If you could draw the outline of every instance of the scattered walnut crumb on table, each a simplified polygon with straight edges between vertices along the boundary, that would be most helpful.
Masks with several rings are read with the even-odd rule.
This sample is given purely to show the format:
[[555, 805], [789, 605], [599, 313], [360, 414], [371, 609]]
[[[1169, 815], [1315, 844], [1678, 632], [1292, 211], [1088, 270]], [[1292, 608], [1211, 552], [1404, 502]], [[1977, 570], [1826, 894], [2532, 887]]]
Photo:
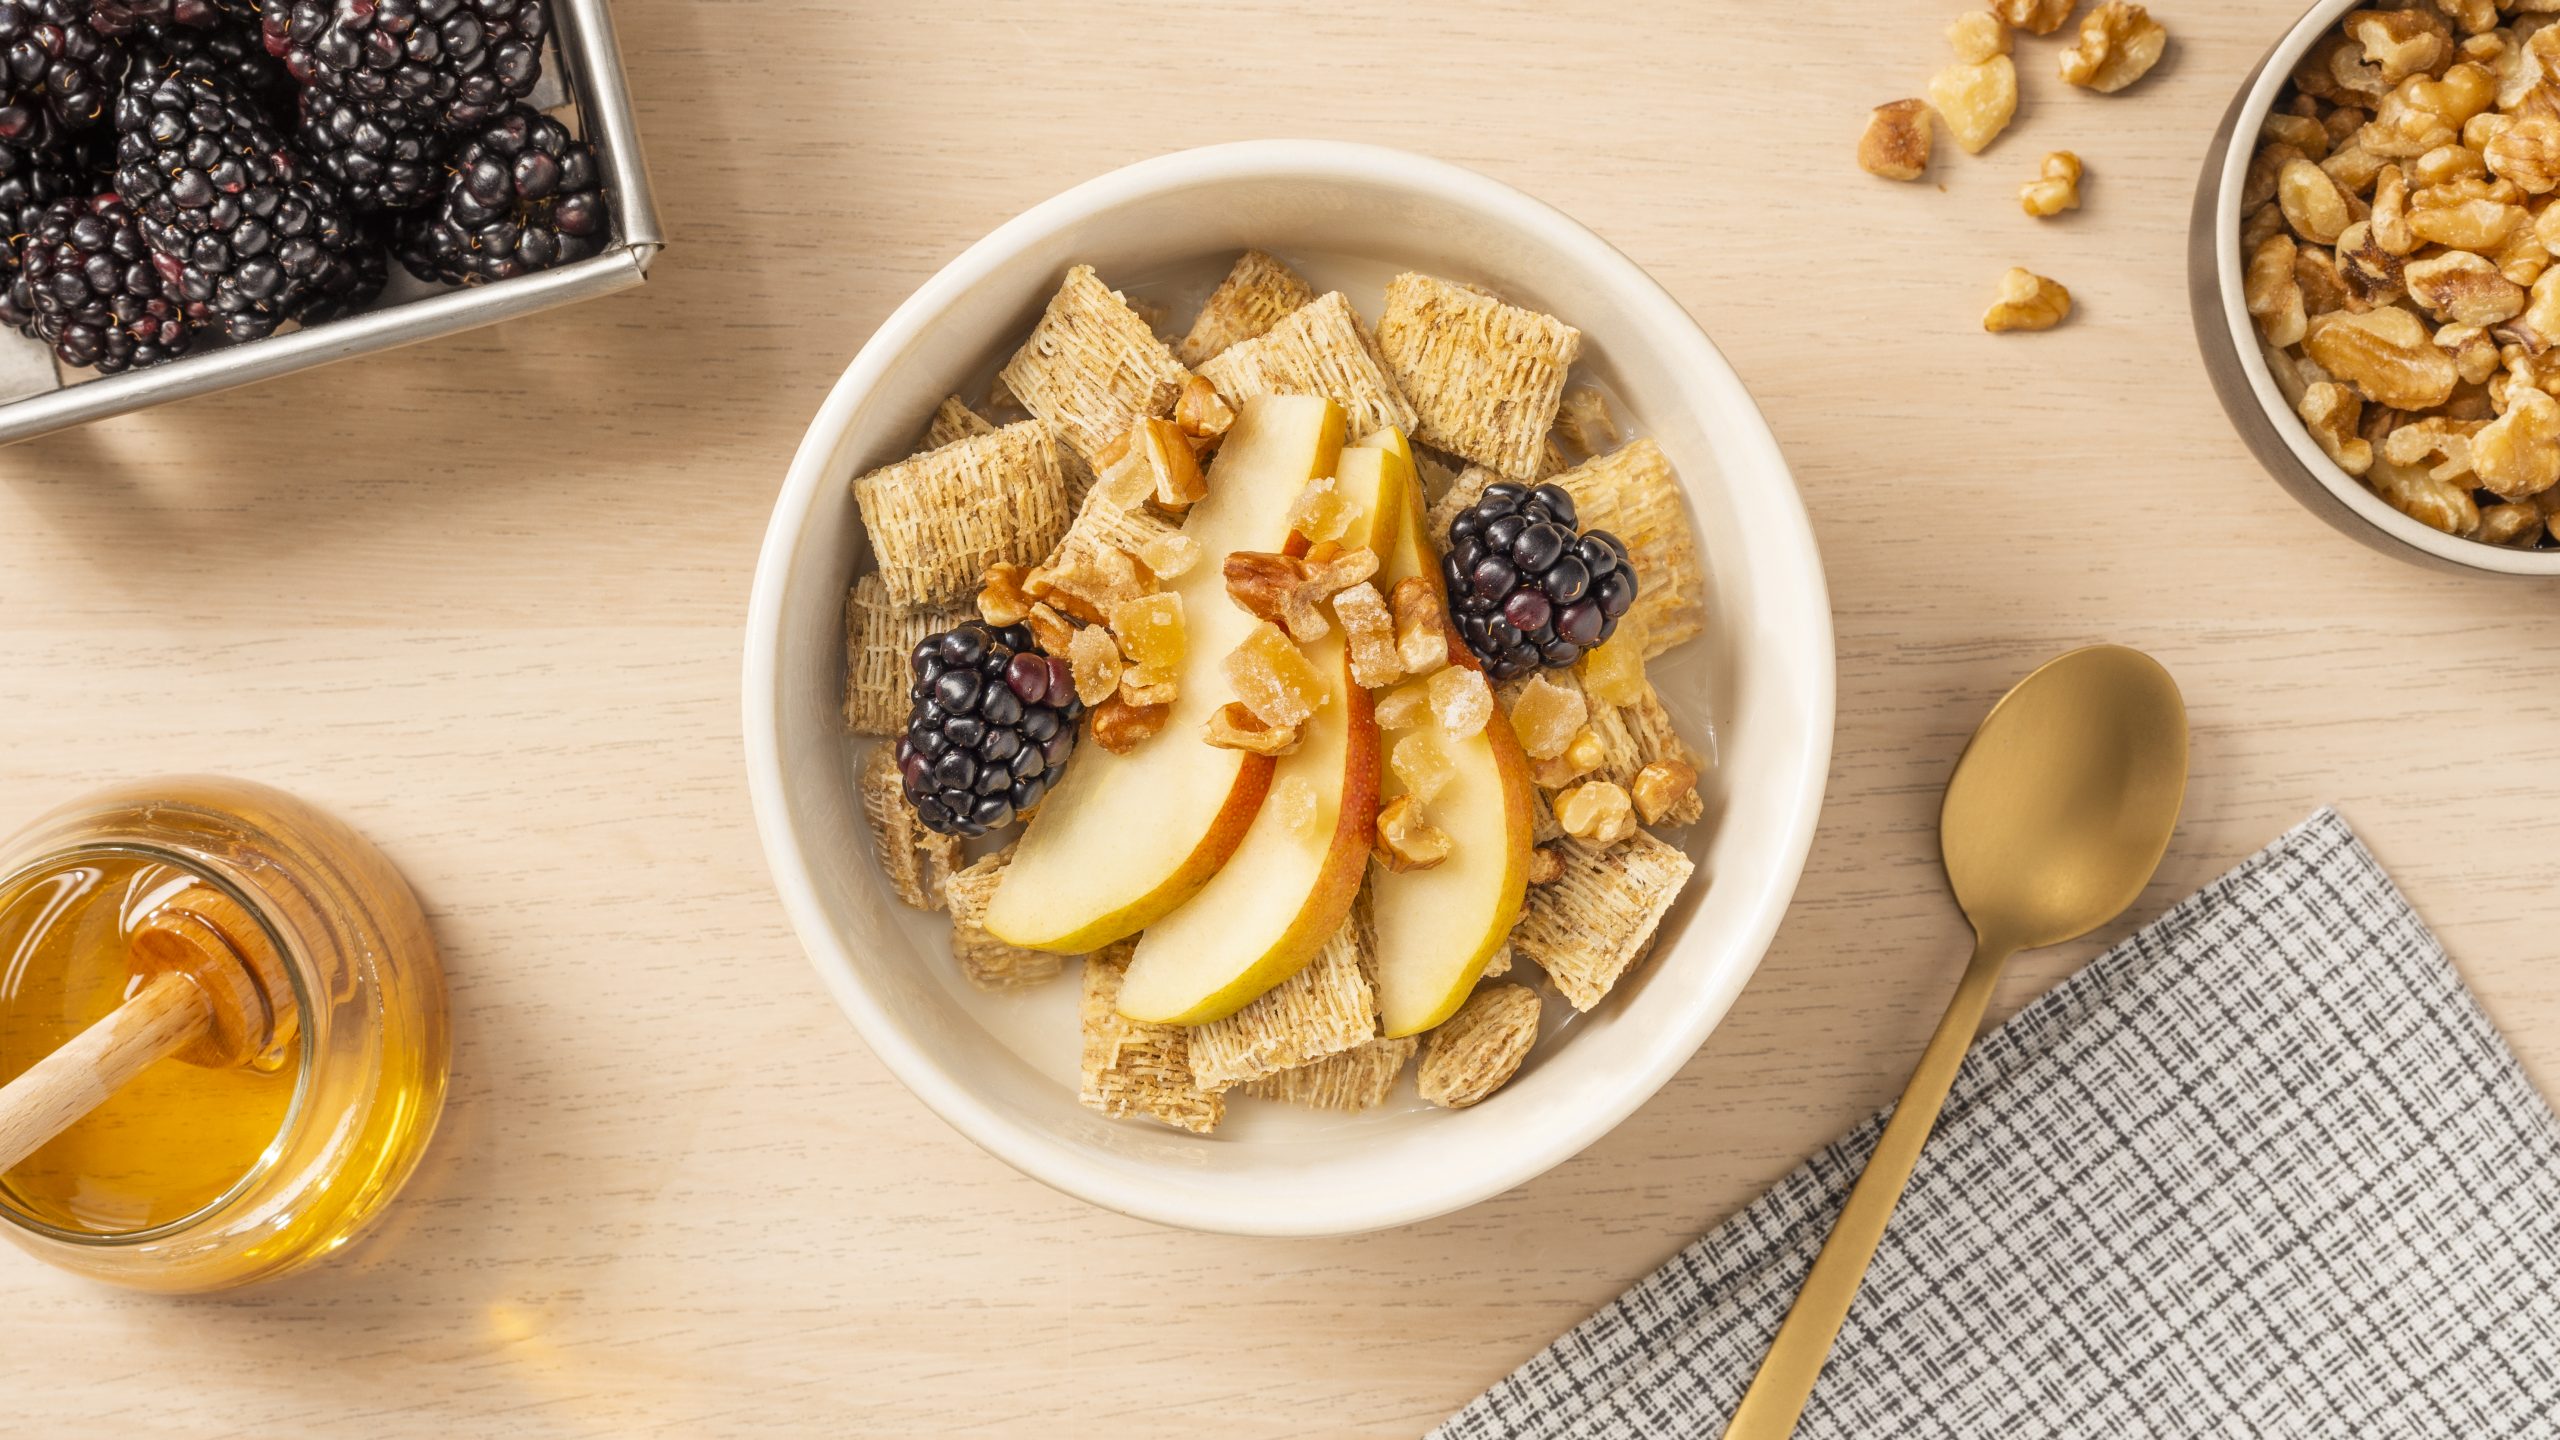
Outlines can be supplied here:
[[1998, 296], [1983, 318], [1983, 327], [1988, 332], [2039, 331], [2053, 328], [2069, 315], [2072, 306], [2069, 291], [2058, 282], [2014, 266], [2003, 275]]
[[1927, 172], [1934, 134], [1932, 113], [1925, 101], [1910, 97], [1874, 107], [1858, 143], [1857, 158], [1862, 169], [1881, 178], [1903, 181], [1917, 180]]

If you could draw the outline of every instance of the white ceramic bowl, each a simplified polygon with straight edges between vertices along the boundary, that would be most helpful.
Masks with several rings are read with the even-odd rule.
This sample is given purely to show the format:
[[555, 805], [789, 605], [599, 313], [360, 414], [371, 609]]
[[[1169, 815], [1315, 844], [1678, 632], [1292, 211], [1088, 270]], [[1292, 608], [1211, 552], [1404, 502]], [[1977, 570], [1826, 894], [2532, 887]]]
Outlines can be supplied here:
[[[1187, 151], [1138, 164], [1081, 185], [1009, 222], [942, 269], [881, 326], [834, 387], [797, 453], [768, 530], [753, 591], [744, 665], [744, 724], [751, 789], [762, 840], [784, 905], [819, 974], [872, 1049], [931, 1108], [996, 1156], [1056, 1188], [1117, 1211], [1189, 1228], [1259, 1234], [1332, 1234], [1407, 1223], [1474, 1203], [1538, 1175], [1606, 1132], [1672, 1077], [1722, 1017], [1767, 948], [1800, 874], [1823, 794], [1832, 735], [1835, 673], [1828, 601], [1818, 555], [1788, 469], [1746, 390], [1679, 304], [1622, 255], [1562, 214], [1482, 175], [1394, 150], [1334, 143], [1259, 142]], [[941, 396], [976, 382], [1026, 333], [1067, 266], [1090, 261], [1114, 285], [1220, 265], [1251, 244], [1300, 262], [1373, 314], [1385, 278], [1404, 267], [1486, 284], [1583, 328], [1586, 367], [1617, 393], [1683, 474], [1712, 576], [1711, 632], [1663, 670], [1664, 694], [1694, 738], [1711, 715], [1719, 754], [1709, 817], [1688, 838], [1701, 867], [1647, 963], [1599, 1010], [1547, 1044], [1493, 1102], [1459, 1113], [1407, 1106], [1357, 1117], [1239, 1116], [1205, 1139], [1101, 1117], [1075, 1101], [1072, 982], [996, 998], [971, 994], [944, 954], [940, 920], [898, 906], [877, 869], [851, 784], [859, 745], [840, 732], [841, 616], [848, 583], [867, 560], [849, 478], [904, 453]]]
[[2560, 577], [2560, 550], [2522, 550], [2485, 544], [2434, 529], [2392, 507], [2322, 452], [2275, 383], [2243, 294], [2244, 257], [2240, 252], [2244, 179], [2264, 122], [2302, 57], [2351, 10], [2363, 7], [2365, 0], [2319, 0], [2278, 40], [2236, 95], [2207, 154], [2191, 216], [2188, 264], [2191, 314], [2210, 381], [2236, 429], [2271, 477], [2314, 513], [2350, 537], [2376, 549], [2428, 567], [2528, 577]]

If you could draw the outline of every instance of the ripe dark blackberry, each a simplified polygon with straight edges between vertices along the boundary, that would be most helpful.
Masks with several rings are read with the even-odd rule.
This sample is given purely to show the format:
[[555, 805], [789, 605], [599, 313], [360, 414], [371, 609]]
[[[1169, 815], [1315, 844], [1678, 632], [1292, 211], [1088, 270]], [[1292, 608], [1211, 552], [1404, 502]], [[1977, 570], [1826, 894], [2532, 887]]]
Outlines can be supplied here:
[[341, 313], [379, 288], [381, 269], [368, 263], [366, 248], [375, 244], [341, 196], [312, 176], [254, 104], [221, 77], [178, 68], [134, 77], [117, 99], [118, 191], [135, 209], [163, 276], [184, 303], [190, 322], [237, 340], [259, 338], [288, 319]]
[[1636, 597], [1637, 585], [1624, 543], [1604, 530], [1576, 533], [1578, 518], [1572, 497], [1559, 486], [1497, 483], [1450, 524], [1442, 565], [1455, 623], [1469, 647], [1495, 681], [1515, 679], [1538, 668], [1571, 666], [1588, 650], [1607, 639]]
[[[112, 186], [113, 148], [112, 132], [101, 130], [75, 136], [69, 144], [36, 149], [0, 142], [0, 237], [22, 235], [31, 231], [43, 208], [54, 200], [97, 193]], [[7, 263], [14, 267], [14, 256]]]
[[910, 720], [896, 750], [906, 795], [927, 827], [948, 835], [977, 836], [1010, 823], [1056, 784], [1073, 752], [1084, 707], [1076, 697], [1067, 661], [1039, 654], [1025, 625], [997, 628], [976, 620], [919, 641], [911, 656]]
[[587, 258], [601, 251], [609, 232], [598, 162], [592, 147], [576, 140], [559, 123], [521, 105], [471, 134], [451, 159], [452, 174], [438, 207], [400, 217], [394, 243], [404, 265], [423, 280], [470, 285], [503, 279]]
[[190, 334], [175, 300], [168, 294], [129, 208], [112, 193], [84, 199], [62, 199], [45, 207], [33, 232], [22, 243], [19, 274], [12, 286], [12, 308], [26, 311], [25, 332], [48, 343], [64, 363], [110, 373], [160, 363], [186, 351]]
[[254, 31], [258, 20], [251, 0], [88, 0], [88, 21], [94, 29], [109, 36], [127, 36], [155, 26], [177, 26], [196, 29], [208, 29], [244, 23]]
[[448, 177], [444, 165], [451, 143], [442, 132], [379, 116], [359, 103], [314, 88], [300, 94], [298, 137], [303, 150], [357, 210], [369, 214], [416, 209], [434, 202], [444, 191]]
[[281, 63], [266, 53], [255, 22], [224, 16], [202, 24], [152, 24], [142, 27], [132, 42], [139, 65], [151, 67], [156, 74], [172, 67], [190, 74], [220, 79], [256, 104], [262, 116], [289, 130], [300, 90]]
[[485, 121], [531, 93], [538, 78], [549, 15], [540, 0], [259, 0], [265, 45], [301, 83], [362, 103], [380, 114], [442, 129], [464, 129]]
[[0, 140], [35, 148], [54, 148], [70, 134], [104, 123], [128, 64], [128, 55], [89, 25], [84, 0], [0, 0]]

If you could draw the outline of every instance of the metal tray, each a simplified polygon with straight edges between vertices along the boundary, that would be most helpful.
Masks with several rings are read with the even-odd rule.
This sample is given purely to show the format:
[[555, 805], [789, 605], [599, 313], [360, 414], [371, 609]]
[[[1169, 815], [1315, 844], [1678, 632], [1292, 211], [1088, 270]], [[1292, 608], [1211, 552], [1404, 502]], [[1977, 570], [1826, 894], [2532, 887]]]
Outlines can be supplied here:
[[451, 334], [636, 286], [663, 244], [610, 16], [603, 0], [550, 0], [553, 24], [542, 82], [528, 102], [553, 113], [574, 112], [571, 128], [597, 149], [615, 233], [603, 253], [557, 269], [467, 288], [426, 285], [407, 275], [395, 259], [383, 294], [368, 310], [349, 317], [248, 342], [202, 349], [160, 366], [103, 377], [61, 367], [40, 342], [0, 331], [0, 445], [178, 399], [230, 389], [340, 360]]

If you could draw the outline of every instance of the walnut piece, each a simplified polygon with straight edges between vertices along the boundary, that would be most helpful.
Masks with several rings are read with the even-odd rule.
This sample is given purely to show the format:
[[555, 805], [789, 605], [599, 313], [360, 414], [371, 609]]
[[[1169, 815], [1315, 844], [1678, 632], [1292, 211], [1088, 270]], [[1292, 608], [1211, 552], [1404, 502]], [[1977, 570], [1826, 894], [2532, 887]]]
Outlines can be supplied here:
[[1364, 548], [1339, 552], [1327, 558], [1297, 557], [1261, 552], [1233, 551], [1224, 562], [1223, 571], [1229, 596], [1241, 609], [1283, 628], [1299, 643], [1313, 643], [1332, 632], [1323, 607], [1328, 598], [1367, 579], [1378, 568], [1376, 553]]
[[2277, 202], [2288, 225], [2299, 237], [2321, 245], [2333, 245], [2354, 218], [2345, 194], [2328, 172], [2307, 159], [2288, 160], [2278, 175]]
[[2018, 94], [2014, 63], [2007, 55], [1995, 55], [1988, 61], [1976, 63], [1957, 61], [1933, 75], [1927, 85], [1927, 96], [1958, 145], [1968, 153], [1980, 153], [2007, 126], [2015, 112]]
[[2083, 19], [2076, 44], [2061, 54], [2058, 71], [2065, 82], [2102, 93], [2115, 93], [2138, 81], [2156, 65], [2166, 48], [2167, 30], [2149, 15], [2144, 6], [2120, 0], [2104, 0]]
[[1556, 820], [1568, 835], [1605, 848], [1633, 835], [1636, 826], [1632, 802], [1626, 790], [1611, 781], [1593, 781], [1578, 785], [1557, 795], [1553, 809]]
[[1451, 837], [1430, 824], [1419, 802], [1409, 795], [1399, 796], [1381, 807], [1377, 815], [1375, 855], [1386, 868], [1399, 873], [1430, 869], [1444, 862], [1452, 851]]
[[2030, 217], [2045, 218], [2080, 207], [2079, 182], [2084, 172], [2082, 163], [2072, 151], [2056, 151], [2048, 154], [2044, 159], [2039, 177], [2020, 188], [2021, 209]]
[[1445, 597], [1437, 581], [1423, 576], [1407, 576], [1397, 582], [1390, 597], [1398, 656], [1407, 673], [1425, 677], [1450, 663]]
[[1861, 168], [1878, 177], [1903, 181], [1917, 180], [1925, 174], [1929, 163], [1933, 137], [1932, 113], [1925, 101], [1916, 98], [1899, 100], [1874, 107], [1858, 142], [1857, 159]]
[[1995, 303], [1984, 313], [1983, 328], [1990, 333], [2048, 330], [2061, 322], [2070, 313], [2071, 303], [2068, 290], [2057, 282], [2015, 266], [2004, 274]]
[[1646, 824], [1657, 824], [1685, 796], [1694, 793], [1698, 777], [1696, 770], [1686, 762], [1675, 760], [1657, 760], [1646, 765], [1638, 772], [1631, 787], [1631, 798], [1637, 812]]
[[2256, 320], [2263, 338], [2271, 345], [2283, 347], [2298, 343], [2303, 338], [2306, 322], [2305, 299], [2297, 277], [2297, 248], [2291, 236], [2277, 233], [2261, 242], [2252, 254], [2243, 276], [2244, 307]]
[[2357, 314], [2332, 314], [2309, 328], [2303, 345], [2310, 358], [2341, 381], [2351, 384], [2369, 401], [2401, 410], [2424, 409], [2443, 404], [2458, 379], [2452, 358], [2434, 345], [2432, 336], [2414, 314], [2394, 307]]
[[1298, 727], [1267, 725], [1241, 702], [1230, 702], [1211, 714], [1204, 728], [1204, 740], [1211, 746], [1276, 757], [1294, 752], [1302, 741]]
[[2560, 479], [2560, 402], [2537, 387], [2513, 386], [2506, 412], [2472, 436], [2471, 457], [2480, 484], [2509, 500], [2525, 499], [2551, 489]]
[[1170, 710], [1168, 705], [1134, 705], [1115, 694], [1087, 712], [1093, 740], [1105, 750], [1114, 754], [1127, 754], [1162, 729]]
[[2066, 22], [2076, 5], [2078, 0], [1991, 0], [1990, 9], [2009, 26], [2040, 36], [2051, 34]]
[[982, 576], [981, 587], [976, 604], [982, 619], [992, 626], [1006, 627], [1023, 622], [1030, 614], [1034, 601], [1024, 590], [1023, 584], [1027, 571], [1023, 565], [1000, 562], [989, 566]]
[[2465, 250], [2451, 250], [2407, 263], [2403, 272], [2408, 294], [2440, 322], [2485, 326], [2513, 317], [2525, 309], [2526, 291], [2502, 275], [2488, 259]]
[[2310, 384], [2296, 408], [2316, 442], [2341, 469], [2354, 476], [2364, 476], [2373, 461], [2372, 444], [2357, 432], [2363, 401], [2350, 387], [2333, 382]]

